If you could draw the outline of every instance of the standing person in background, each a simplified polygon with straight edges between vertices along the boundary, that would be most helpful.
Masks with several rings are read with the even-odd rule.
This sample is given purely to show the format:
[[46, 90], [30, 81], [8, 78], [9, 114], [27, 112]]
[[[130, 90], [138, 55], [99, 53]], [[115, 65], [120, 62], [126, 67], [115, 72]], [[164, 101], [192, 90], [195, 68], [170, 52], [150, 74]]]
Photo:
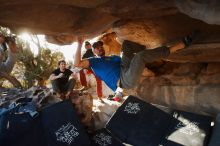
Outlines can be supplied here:
[[[102, 91], [102, 82], [93, 72], [90, 68], [85, 68], [87, 69], [81, 69], [80, 72], [80, 81], [82, 86], [86, 87], [88, 86], [86, 78], [86, 74], [93, 74], [96, 80], [96, 90], [98, 98], [102, 101], [103, 94]], [[92, 57], [94, 57], [95, 56], [93, 52], [91, 44], [87, 41], [86, 40], [85, 45], [86, 52], [83, 54], [82, 59], [86, 59]]]
[[92, 50], [92, 46], [91, 46], [90, 42], [86, 41], [85, 44], [85, 46], [86, 52], [83, 54], [82, 59], [91, 58], [89, 57], [94, 57], [95, 56]]
[[[50, 76], [49, 78], [51, 81], [52, 86], [53, 90], [57, 95], [59, 98], [64, 99], [68, 99], [70, 94], [74, 87], [76, 83], [75, 76], [75, 75], [71, 70], [66, 68], [66, 64], [65, 60], [60, 60], [58, 63], [58, 69], [54, 70]], [[71, 76], [72, 78], [69, 77]]]
[[[85, 45], [86, 52], [83, 54], [82, 59], [93, 57], [94, 57], [93, 50], [92, 52], [91, 44], [87, 41], [86, 40]], [[87, 69], [81, 69], [80, 72], [80, 81], [82, 86], [87, 87], [88, 85], [87, 84], [86, 75], [84, 71]]]

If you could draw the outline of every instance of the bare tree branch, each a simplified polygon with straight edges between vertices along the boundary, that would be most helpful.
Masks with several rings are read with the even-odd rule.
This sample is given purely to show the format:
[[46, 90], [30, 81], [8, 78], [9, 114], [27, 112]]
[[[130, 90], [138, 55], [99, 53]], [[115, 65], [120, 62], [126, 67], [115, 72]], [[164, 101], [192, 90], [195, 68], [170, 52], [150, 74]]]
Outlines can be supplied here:
[[11, 83], [12, 83], [13, 86], [17, 88], [22, 88], [22, 86], [20, 82], [14, 77], [9, 74], [8, 74], [4, 72], [0, 72], [0, 76], [1, 78], [5, 78], [7, 80]]

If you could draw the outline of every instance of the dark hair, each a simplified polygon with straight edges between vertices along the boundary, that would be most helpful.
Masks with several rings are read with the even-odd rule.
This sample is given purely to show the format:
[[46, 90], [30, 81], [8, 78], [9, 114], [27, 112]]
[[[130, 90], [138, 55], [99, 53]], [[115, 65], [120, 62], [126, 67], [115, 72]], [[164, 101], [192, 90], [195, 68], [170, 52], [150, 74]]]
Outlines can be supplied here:
[[58, 63], [58, 67], [61, 63], [65, 63], [66, 65], [66, 61], [64, 60], [59, 60]]
[[103, 46], [103, 42], [102, 41], [98, 41], [94, 43], [93, 44], [92, 46], [94, 49], [100, 46]]
[[86, 41], [85, 44], [86, 45], [91, 45], [90, 42]]

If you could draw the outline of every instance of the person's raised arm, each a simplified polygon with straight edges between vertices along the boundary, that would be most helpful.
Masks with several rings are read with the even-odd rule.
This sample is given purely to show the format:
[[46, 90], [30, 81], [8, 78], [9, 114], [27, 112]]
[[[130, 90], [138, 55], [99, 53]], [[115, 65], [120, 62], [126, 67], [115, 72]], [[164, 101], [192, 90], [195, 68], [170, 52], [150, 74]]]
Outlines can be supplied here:
[[10, 51], [10, 52], [14, 53], [17, 53], [17, 47], [15, 42], [13, 41], [9, 41], [8, 44]]
[[8, 54], [7, 60], [2, 64], [4, 67], [4, 72], [8, 72], [7, 73], [11, 72], [13, 68], [15, 63], [17, 60], [17, 55], [18, 51], [17, 50], [16, 43], [13, 41], [9, 41], [8, 44], [9, 49]]
[[83, 42], [83, 38], [82, 37], [78, 37], [78, 46], [76, 52], [74, 61], [74, 65], [75, 67], [88, 68], [89, 67], [89, 63], [88, 59], [83, 59], [82, 61], [81, 56], [81, 50]]

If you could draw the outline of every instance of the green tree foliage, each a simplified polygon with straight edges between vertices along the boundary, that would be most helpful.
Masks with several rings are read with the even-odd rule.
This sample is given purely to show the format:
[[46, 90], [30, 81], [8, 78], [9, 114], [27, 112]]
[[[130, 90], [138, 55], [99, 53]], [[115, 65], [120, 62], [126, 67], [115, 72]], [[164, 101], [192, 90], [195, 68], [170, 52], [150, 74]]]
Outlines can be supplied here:
[[[17, 37], [16, 42], [18, 50], [18, 60], [15, 65], [11, 74], [10, 73], [6, 74], [0, 74], [0, 87], [6, 79], [7, 80], [12, 80], [10, 81], [13, 85], [13, 83], [18, 83], [19, 80], [24, 88], [28, 88], [32, 86], [38, 84], [36, 85], [44, 86], [47, 80], [52, 72], [57, 66], [58, 59], [59, 60], [64, 58], [64, 57], [62, 53], [57, 51], [58, 52], [53, 52], [48, 48], [40, 42], [37, 35], [31, 35], [32, 41], [38, 48], [38, 54], [36, 55], [31, 51], [30, 42], [25, 41]], [[0, 27], [0, 31], [3, 35], [8, 36], [10, 35], [10, 30], [6, 28], [2, 27]], [[6, 59], [7, 57], [7, 51], [6, 49], [4, 56]], [[5, 86], [10, 87], [10, 84]], [[17, 82], [14, 80], [18, 79]]]
[[37, 56], [34, 56], [34, 53], [31, 51], [30, 46], [28, 43], [20, 42], [20, 44], [17, 44], [22, 48], [20, 51], [19, 56], [19, 60], [20, 62], [18, 63], [20, 67], [18, 67], [22, 70], [24, 79], [22, 82], [24, 87], [28, 88], [32, 86], [37, 82], [37, 85], [42, 86], [44, 86], [45, 85], [47, 80], [52, 72], [57, 66], [58, 59], [59, 60], [65, 58], [61, 52], [52, 52], [50, 49], [42, 47], [38, 43], [38, 48], [39, 50]]

